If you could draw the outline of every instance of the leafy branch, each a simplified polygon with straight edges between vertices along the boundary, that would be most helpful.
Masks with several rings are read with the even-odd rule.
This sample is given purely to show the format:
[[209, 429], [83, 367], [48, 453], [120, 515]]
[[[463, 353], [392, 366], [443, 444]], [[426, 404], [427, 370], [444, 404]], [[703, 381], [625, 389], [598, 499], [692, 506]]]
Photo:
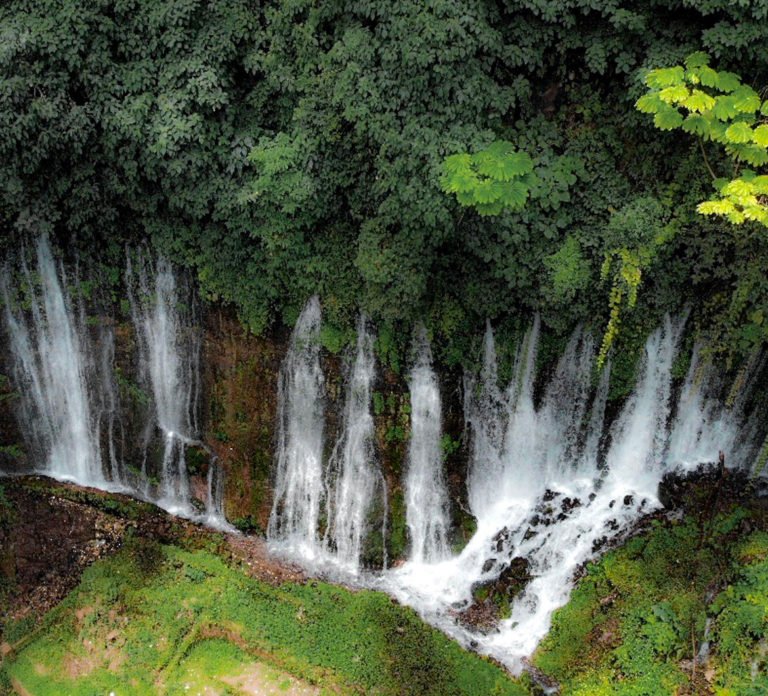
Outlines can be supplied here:
[[651, 70], [644, 79], [649, 91], [636, 101], [636, 108], [643, 113], [652, 114], [656, 128], [667, 131], [679, 128], [688, 133], [698, 136], [704, 160], [719, 195], [698, 204], [697, 209], [700, 214], [722, 216], [735, 225], [754, 220], [768, 228], [768, 175], [761, 175], [751, 169], [744, 169], [739, 176], [729, 179], [717, 177], [706, 156], [703, 141], [720, 143], [734, 162], [736, 175], [744, 162], [753, 167], [763, 167], [768, 164], [768, 100], [762, 102], [759, 94], [750, 86], [743, 84], [741, 77], [731, 72], [714, 70], [709, 64], [710, 58], [706, 53], [698, 52], [687, 57], [684, 65]]
[[537, 183], [537, 178], [533, 171], [533, 161], [527, 153], [515, 150], [514, 144], [505, 141], [495, 141], [486, 148], [473, 154], [465, 153], [454, 154], [444, 159], [440, 185], [445, 193], [454, 194], [461, 205], [475, 208], [479, 214], [487, 216], [500, 214], [505, 209], [517, 211], [524, 207], [529, 197], [531, 187]]

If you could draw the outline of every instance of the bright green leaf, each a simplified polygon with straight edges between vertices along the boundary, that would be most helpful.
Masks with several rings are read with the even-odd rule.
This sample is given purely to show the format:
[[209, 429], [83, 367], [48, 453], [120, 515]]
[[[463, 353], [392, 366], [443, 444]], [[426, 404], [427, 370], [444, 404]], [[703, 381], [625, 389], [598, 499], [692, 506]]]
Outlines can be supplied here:
[[650, 71], [645, 79], [646, 85], [652, 88], [660, 89], [684, 83], [684, 69], [680, 66], [676, 66], [669, 68], [662, 68]]
[[503, 196], [500, 200], [507, 206], [513, 209], [519, 209], [524, 206], [528, 197], [528, 189], [524, 184], [519, 181], [512, 181], [503, 184], [504, 188]]
[[717, 73], [717, 88], [724, 92], [732, 92], [741, 86], [741, 78], [737, 75], [733, 73], [725, 71]]
[[717, 118], [723, 121], [730, 120], [739, 114], [739, 110], [736, 105], [736, 101], [734, 97], [730, 95], [722, 95], [715, 98], [715, 104], [713, 108], [713, 112]]
[[663, 107], [664, 103], [661, 99], [658, 92], [654, 91], [655, 92], [650, 92], [640, 97], [637, 101], [635, 105], [640, 112], [648, 114], [655, 114]]
[[684, 131], [703, 136], [709, 133], [710, 129], [710, 123], [700, 114], [694, 113], [687, 116], [683, 122], [682, 127]]
[[709, 65], [710, 58], [708, 54], [702, 51], [697, 51], [690, 55], [685, 60], [685, 64], [688, 69], [695, 69], [704, 67]]
[[660, 100], [667, 104], [674, 104], [688, 99], [690, 93], [688, 89], [685, 85], [675, 85], [662, 90], [657, 94]]
[[742, 122], [737, 122], [728, 127], [725, 134], [727, 139], [732, 143], [741, 144], [751, 142], [753, 130], [746, 124]]
[[736, 90], [732, 94], [736, 108], [743, 113], [752, 113], [758, 111], [761, 107], [761, 101], [759, 95], [749, 86], [743, 85]]
[[711, 110], [715, 105], [715, 99], [701, 90], [694, 90], [692, 94], [684, 101], [683, 106], [692, 111], [701, 112]]
[[667, 107], [657, 113], [654, 117], [654, 123], [660, 130], [672, 130], [682, 125], [683, 117], [678, 110], [671, 107]]
[[462, 171], [469, 171], [472, 167], [472, 157], [467, 153], [458, 153], [460, 154], [455, 154], [448, 157], [444, 160], [444, 168], [446, 172], [450, 174]]
[[713, 88], [717, 87], [718, 77], [718, 72], [707, 66], [702, 66], [698, 71], [699, 78], [703, 86]]
[[768, 124], [763, 124], [755, 128], [752, 134], [752, 138], [753, 142], [760, 146], [768, 147]]

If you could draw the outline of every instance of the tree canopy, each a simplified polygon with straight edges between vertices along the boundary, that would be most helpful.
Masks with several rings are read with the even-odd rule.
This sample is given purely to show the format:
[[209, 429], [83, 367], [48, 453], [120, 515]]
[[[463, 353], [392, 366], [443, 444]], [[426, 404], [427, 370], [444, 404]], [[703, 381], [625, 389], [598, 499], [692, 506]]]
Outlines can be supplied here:
[[[728, 354], [747, 354], [766, 339], [768, 241], [759, 220], [740, 201], [763, 182], [742, 169], [711, 203], [746, 219], [737, 233], [717, 234], [728, 220], [700, 217], [695, 208], [710, 197], [709, 177], [696, 140], [657, 130], [633, 107], [638, 98], [664, 128], [677, 126], [702, 137], [708, 108], [729, 134], [704, 143], [710, 166], [718, 172], [738, 155], [753, 167], [763, 136], [761, 91], [768, 82], [768, 2], [732, 3], [725, 0], [610, 0], [469, 2], [464, 0], [345, 2], [214, 0], [7, 0], [0, 11], [0, 218], [6, 246], [45, 230], [67, 247], [116, 266], [126, 243], [146, 239], [195, 273], [206, 296], [232, 305], [252, 331], [261, 332], [279, 322], [292, 322], [308, 295], [321, 294], [328, 324], [346, 331], [361, 308], [395, 336], [409, 336], [411, 323], [423, 319], [435, 337], [441, 360], [460, 361], [485, 318], [512, 331], [521, 316], [536, 311], [557, 331], [582, 320], [605, 326], [620, 291], [625, 323], [643, 324], [666, 310], [693, 303], [697, 317]], [[513, 170], [506, 170], [501, 153], [521, 153]]]

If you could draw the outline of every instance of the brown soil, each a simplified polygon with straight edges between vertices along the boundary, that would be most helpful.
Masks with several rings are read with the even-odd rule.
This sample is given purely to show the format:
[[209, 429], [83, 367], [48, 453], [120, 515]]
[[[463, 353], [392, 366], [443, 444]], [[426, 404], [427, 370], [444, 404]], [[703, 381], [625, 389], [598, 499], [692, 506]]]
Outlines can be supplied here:
[[258, 537], [231, 534], [227, 536], [226, 543], [232, 558], [240, 563], [246, 572], [251, 576], [274, 585], [289, 582], [302, 582], [306, 581], [306, 576], [301, 568], [271, 556], [267, 550], [265, 541]]
[[238, 674], [222, 678], [221, 680], [236, 689], [239, 693], [256, 696], [314, 696], [320, 694], [320, 689], [300, 681], [293, 677], [286, 674], [280, 674], [258, 662], [245, 666]]

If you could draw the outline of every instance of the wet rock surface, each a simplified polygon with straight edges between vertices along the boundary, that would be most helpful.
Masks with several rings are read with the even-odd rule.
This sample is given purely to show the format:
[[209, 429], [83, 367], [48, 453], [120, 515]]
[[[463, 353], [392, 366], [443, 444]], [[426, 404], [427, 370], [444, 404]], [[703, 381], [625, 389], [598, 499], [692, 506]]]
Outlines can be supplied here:
[[658, 497], [665, 509], [689, 509], [697, 506], [699, 502], [707, 502], [703, 499], [716, 496], [723, 501], [736, 501], [754, 496], [757, 492], [758, 482], [752, 481], [746, 471], [729, 469], [720, 463], [705, 463], [690, 471], [672, 472], [665, 474], [659, 485]]
[[[496, 579], [485, 582], [476, 583], [473, 589], [473, 603], [467, 608], [457, 613], [457, 619], [464, 625], [473, 629], [485, 632], [491, 631], [498, 621], [509, 616], [512, 602], [525, 587], [531, 578], [528, 560], [522, 557], [514, 557], [504, 568]], [[489, 572], [497, 561], [489, 558], [486, 562]]]

